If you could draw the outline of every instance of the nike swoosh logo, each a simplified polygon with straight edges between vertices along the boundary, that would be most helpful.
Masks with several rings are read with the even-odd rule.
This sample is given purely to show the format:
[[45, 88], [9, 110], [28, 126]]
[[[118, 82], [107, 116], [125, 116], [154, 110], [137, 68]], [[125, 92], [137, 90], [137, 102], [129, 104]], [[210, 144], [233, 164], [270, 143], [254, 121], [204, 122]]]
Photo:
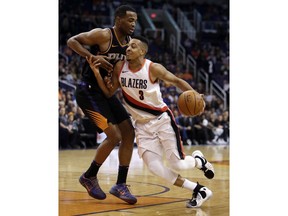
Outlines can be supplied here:
[[126, 73], [130, 71], [122, 71], [122, 73]]
[[112, 47], [118, 47], [118, 45], [113, 45], [112, 43]]

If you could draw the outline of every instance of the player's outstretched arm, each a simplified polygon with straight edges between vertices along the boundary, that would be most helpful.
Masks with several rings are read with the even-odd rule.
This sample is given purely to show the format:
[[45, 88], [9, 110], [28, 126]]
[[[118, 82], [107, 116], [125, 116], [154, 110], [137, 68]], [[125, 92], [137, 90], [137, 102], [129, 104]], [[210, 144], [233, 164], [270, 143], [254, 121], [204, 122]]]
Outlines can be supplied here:
[[182, 79], [177, 77], [169, 71], [162, 65], [158, 63], [153, 63], [150, 68], [150, 73], [151, 71], [152, 78], [163, 80], [163, 81], [171, 84], [175, 86], [183, 91], [192, 90], [194, 90], [186, 81]]

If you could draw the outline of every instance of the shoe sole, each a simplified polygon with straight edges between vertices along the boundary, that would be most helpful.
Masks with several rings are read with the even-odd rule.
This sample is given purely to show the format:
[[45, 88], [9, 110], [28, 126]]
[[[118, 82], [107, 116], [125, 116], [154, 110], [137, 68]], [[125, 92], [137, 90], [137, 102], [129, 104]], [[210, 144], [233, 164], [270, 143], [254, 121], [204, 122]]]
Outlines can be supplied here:
[[188, 201], [186, 204], [186, 207], [189, 208], [198, 208], [202, 206], [204, 202], [208, 201], [213, 195], [213, 193], [214, 192], [210, 191], [211, 192], [209, 196], [208, 196], [204, 199], [202, 201], [199, 205], [199, 203], [195, 206], [190, 205]]

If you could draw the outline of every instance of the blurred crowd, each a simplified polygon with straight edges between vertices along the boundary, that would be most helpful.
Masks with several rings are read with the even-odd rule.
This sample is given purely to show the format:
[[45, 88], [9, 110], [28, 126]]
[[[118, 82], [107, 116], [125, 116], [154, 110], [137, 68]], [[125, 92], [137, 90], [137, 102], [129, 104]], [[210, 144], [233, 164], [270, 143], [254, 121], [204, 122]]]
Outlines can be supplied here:
[[[78, 106], [74, 97], [75, 87], [80, 80], [82, 66], [85, 60], [77, 54], [72, 51], [66, 44], [68, 38], [83, 31], [88, 31], [96, 27], [102, 27], [111, 22], [107, 16], [108, 6], [107, 1], [95, 0], [86, 1], [66, 0], [60, 0], [59, 3], [59, 104], [59, 149], [75, 149], [95, 147], [98, 144], [96, 130], [94, 133], [88, 120]], [[193, 71], [189, 71], [186, 66], [181, 61], [171, 54], [172, 52], [160, 37], [155, 38], [149, 38], [150, 42], [149, 51], [146, 57], [153, 61], [163, 64], [166, 68], [177, 76], [185, 80], [196, 90], [204, 95], [206, 106], [204, 113], [196, 117], [189, 117], [181, 115], [178, 110], [177, 105], [178, 96], [180, 93], [178, 89], [165, 83], [160, 83], [163, 97], [166, 103], [174, 114], [181, 133], [184, 145], [194, 145], [229, 144], [229, 104], [225, 110], [223, 100], [205, 91], [204, 84], [195, 80], [193, 76]], [[183, 35], [183, 43], [188, 53], [190, 53], [197, 62], [197, 68], [204, 68], [211, 75], [209, 78], [215, 80], [229, 93], [229, 54], [228, 37], [224, 37], [219, 41], [211, 41], [207, 40], [199, 41], [193, 41]], [[207, 19], [215, 13], [219, 15], [218, 6], [213, 11], [210, 6], [206, 11], [202, 8], [202, 12]], [[159, 0], [157, 5], [144, 3], [148, 7], [159, 7]], [[120, 90], [116, 93], [120, 100], [124, 100]], [[109, 1], [116, 8], [120, 3], [117, 1]]]

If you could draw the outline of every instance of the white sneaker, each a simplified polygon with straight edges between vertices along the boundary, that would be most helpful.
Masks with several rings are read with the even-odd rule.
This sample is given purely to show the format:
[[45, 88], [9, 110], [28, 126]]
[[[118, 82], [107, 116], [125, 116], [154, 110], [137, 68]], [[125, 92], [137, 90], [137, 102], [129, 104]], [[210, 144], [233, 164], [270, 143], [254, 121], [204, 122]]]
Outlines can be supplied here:
[[[212, 164], [206, 160], [202, 152], [198, 150], [197, 150], [192, 153], [192, 157], [194, 157], [195, 158], [197, 162], [197, 166], [196, 167], [204, 172], [204, 174], [208, 179], [212, 179], [214, 176], [214, 168]], [[199, 160], [201, 161], [201, 163], [199, 163]], [[199, 159], [198, 161], [197, 159]]]
[[206, 201], [211, 198], [213, 194], [211, 190], [206, 187], [205, 187], [197, 183], [197, 185], [195, 189], [191, 200], [190, 200], [186, 203], [186, 207], [189, 208], [195, 208], [199, 207]]

